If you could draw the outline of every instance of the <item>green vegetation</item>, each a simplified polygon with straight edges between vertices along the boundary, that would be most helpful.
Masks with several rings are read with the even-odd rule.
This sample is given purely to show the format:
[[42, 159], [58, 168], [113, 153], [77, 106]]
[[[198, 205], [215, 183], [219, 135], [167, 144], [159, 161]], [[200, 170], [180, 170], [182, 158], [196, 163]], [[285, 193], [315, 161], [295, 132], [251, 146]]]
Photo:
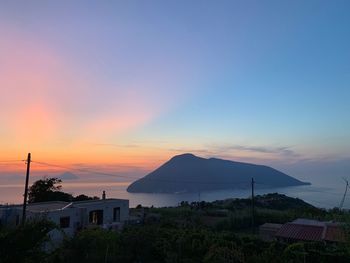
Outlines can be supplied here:
[[45, 262], [50, 255], [49, 253], [45, 252], [44, 247], [46, 242], [50, 242], [48, 235], [50, 231], [56, 228], [56, 227], [52, 222], [44, 220], [38, 221], [30, 221], [24, 225], [20, 225], [16, 228], [10, 228], [0, 227], [0, 262], [7, 263], [16, 263], [20, 262], [27, 263], [41, 262]]
[[[190, 204], [187, 202], [182, 202], [179, 207], [159, 208], [150, 208], [148, 213], [159, 214], [161, 219], [161, 223], [186, 227], [191, 226], [200, 226], [215, 231], [231, 231], [243, 233], [251, 233], [251, 199], [228, 199], [211, 202], [194, 202]], [[328, 220], [345, 221], [349, 214], [336, 209], [328, 210], [317, 208], [307, 203], [302, 200], [275, 193], [255, 197], [255, 213], [254, 216], [255, 228], [264, 223], [284, 223], [292, 221], [298, 218], [306, 218], [320, 220]]]
[[[58, 248], [47, 253], [42, 249], [47, 241], [47, 233], [55, 227], [48, 223], [32, 222], [14, 229], [0, 229], [0, 262], [48, 262], [65, 263], [82, 262], [86, 263], [99, 262], [133, 262], [137, 263], [160, 262], [172, 263], [183, 262], [189, 263], [260, 262], [264, 263], [305, 262], [350, 262], [350, 242], [339, 244], [313, 243], [297, 243], [265, 242], [258, 238], [256, 227], [252, 233], [251, 221], [250, 199], [230, 199], [221, 201], [209, 202], [196, 202], [192, 203], [182, 202], [179, 207], [157, 208], [144, 208], [140, 206], [131, 210], [131, 214], [144, 213], [144, 224], [127, 226], [120, 232], [107, 231], [99, 228], [87, 229], [80, 232], [72, 238], [66, 238]], [[325, 210], [314, 207], [301, 200], [277, 194], [270, 194], [256, 197], [255, 222], [257, 226], [266, 222], [275, 222], [284, 223], [299, 217], [303, 217], [319, 219], [335, 219], [344, 221], [349, 217], [349, 213], [337, 210]]]

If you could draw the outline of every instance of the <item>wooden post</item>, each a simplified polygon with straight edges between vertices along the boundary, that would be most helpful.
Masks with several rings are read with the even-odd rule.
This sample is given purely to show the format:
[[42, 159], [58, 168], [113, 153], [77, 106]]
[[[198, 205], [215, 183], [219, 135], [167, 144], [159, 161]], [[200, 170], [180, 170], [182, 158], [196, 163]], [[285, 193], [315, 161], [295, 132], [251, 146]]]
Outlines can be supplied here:
[[27, 168], [26, 173], [25, 186], [24, 195], [22, 219], [22, 224], [24, 224], [26, 220], [26, 208], [27, 204], [28, 188], [29, 179], [30, 167], [31, 157], [31, 153], [28, 153], [27, 162], [26, 160]]

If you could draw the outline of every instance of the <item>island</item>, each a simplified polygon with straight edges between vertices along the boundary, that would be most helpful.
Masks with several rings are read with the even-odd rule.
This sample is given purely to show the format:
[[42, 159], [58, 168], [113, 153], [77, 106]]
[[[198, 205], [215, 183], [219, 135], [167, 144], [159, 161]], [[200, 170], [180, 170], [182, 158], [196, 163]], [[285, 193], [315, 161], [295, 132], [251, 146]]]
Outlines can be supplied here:
[[180, 193], [219, 190], [232, 189], [246, 189], [250, 187], [252, 178], [253, 178], [257, 187], [266, 188], [271, 188], [306, 185], [311, 184], [299, 180], [275, 169], [264, 165], [260, 165], [213, 158], [208, 159], [196, 156], [189, 153], [175, 156], [152, 172], [130, 184], [126, 191], [133, 193]]

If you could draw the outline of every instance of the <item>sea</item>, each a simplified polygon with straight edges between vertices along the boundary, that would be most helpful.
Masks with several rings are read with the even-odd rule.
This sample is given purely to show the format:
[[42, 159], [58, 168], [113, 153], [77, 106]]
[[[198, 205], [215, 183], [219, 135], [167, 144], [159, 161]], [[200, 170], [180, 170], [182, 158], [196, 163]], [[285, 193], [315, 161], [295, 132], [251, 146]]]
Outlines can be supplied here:
[[[202, 201], [209, 201], [221, 200], [231, 198], [246, 198], [251, 196], [251, 189], [238, 189], [209, 191], [192, 193], [165, 194], [155, 193], [129, 193], [125, 190], [131, 182], [115, 182], [111, 181], [99, 182], [85, 182], [67, 181], [62, 184], [62, 191], [77, 195], [82, 194], [101, 197], [103, 191], [105, 191], [108, 198], [113, 198], [128, 199], [131, 208], [140, 205], [150, 207], [166, 207], [177, 206], [183, 201], [193, 202]], [[255, 195], [260, 195], [268, 193], [277, 193], [284, 194], [291, 197], [299, 198], [317, 207], [330, 209], [329, 208], [339, 207], [345, 191], [345, 185], [328, 186], [316, 185], [308, 185], [279, 188], [255, 188]], [[24, 188], [23, 184], [0, 184], [0, 204], [14, 204], [23, 202], [23, 196]], [[350, 209], [350, 196], [346, 196], [343, 207], [345, 209]]]

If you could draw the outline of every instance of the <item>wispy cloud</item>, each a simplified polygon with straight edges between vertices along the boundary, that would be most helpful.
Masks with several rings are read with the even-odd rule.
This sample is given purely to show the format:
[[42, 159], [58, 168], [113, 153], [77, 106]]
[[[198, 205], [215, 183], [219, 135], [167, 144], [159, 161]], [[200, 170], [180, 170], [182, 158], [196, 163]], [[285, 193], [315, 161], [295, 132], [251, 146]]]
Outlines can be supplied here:
[[209, 155], [215, 154], [215, 151], [209, 149], [193, 148], [180, 147], [178, 148], [173, 148], [167, 149], [171, 152], [184, 153], [191, 153], [196, 154]]
[[142, 147], [141, 145], [137, 144], [121, 144], [105, 143], [93, 143], [90, 145], [100, 147], [107, 147], [124, 148], [138, 148]]
[[254, 146], [234, 145], [226, 145], [222, 146], [213, 146], [213, 150], [214, 149], [220, 152], [225, 152], [235, 150], [243, 151], [260, 153], [273, 154], [277, 154], [281, 156], [290, 157], [300, 157], [301, 155], [293, 150], [292, 147], [288, 146], [279, 147], [267, 146]]
[[221, 156], [232, 157], [243, 157], [242, 153], [249, 153], [252, 155], [248, 158], [260, 159], [255, 154], [259, 154], [261, 160], [262, 159], [273, 156], [273, 157], [277, 158], [291, 158], [295, 159], [298, 158], [302, 158], [302, 155], [295, 151], [289, 146], [280, 146], [276, 147], [272, 146], [262, 146], [240, 145], [226, 145], [212, 144], [196, 148], [172, 148], [168, 150], [181, 153], [190, 152], [196, 154], [207, 156], [216, 156], [223, 157]]

